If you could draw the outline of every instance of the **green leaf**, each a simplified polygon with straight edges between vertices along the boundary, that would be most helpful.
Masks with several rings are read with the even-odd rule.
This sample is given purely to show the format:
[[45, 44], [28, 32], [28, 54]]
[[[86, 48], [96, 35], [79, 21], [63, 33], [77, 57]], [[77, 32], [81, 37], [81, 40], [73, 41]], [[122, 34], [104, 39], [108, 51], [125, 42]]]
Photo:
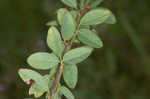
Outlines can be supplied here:
[[115, 24], [116, 22], [116, 18], [112, 12], [110, 15], [104, 23], [109, 24]]
[[44, 80], [43, 76], [38, 73], [38, 72], [28, 69], [20, 69], [19, 72], [19, 74], [23, 81], [26, 82], [32, 80], [37, 84], [40, 89], [44, 91], [49, 89], [48, 86], [47, 82]]
[[81, 47], [73, 49], [66, 53], [63, 58], [64, 62], [68, 64], [75, 64], [79, 63], [87, 58], [91, 53], [93, 49], [93, 48], [86, 46], [82, 47]]
[[61, 0], [62, 2], [68, 6], [73, 8], [77, 8], [77, 0]]
[[[48, 90], [42, 90], [36, 82], [34, 82], [31, 86], [29, 90], [29, 95], [34, 95], [36, 98], [41, 96]], [[43, 79], [47, 85], [50, 83], [50, 80], [48, 75], [44, 75], [46, 76], [43, 76]]]
[[86, 25], [81, 25], [79, 29], [90, 29], [90, 26]]
[[93, 1], [91, 5], [90, 4], [90, 8], [95, 8], [103, 2], [103, 0], [91, 0]]
[[61, 99], [61, 96], [59, 92], [56, 92], [53, 97], [55, 98], [53, 99]]
[[62, 25], [62, 20], [64, 16], [67, 11], [68, 10], [64, 8], [60, 8], [57, 12], [57, 18], [60, 25]]
[[44, 70], [49, 69], [57, 65], [58, 65], [59, 61], [58, 57], [54, 54], [53, 53], [51, 54], [44, 52], [37, 52], [39, 53], [35, 53], [28, 57], [27, 61], [30, 66], [36, 69], [39, 69]]
[[87, 29], [80, 29], [78, 35], [79, 40], [83, 43], [95, 48], [100, 48], [104, 45], [103, 44], [99, 37], [93, 32]]
[[75, 20], [76, 20], [78, 13], [76, 10], [74, 10], [70, 11], [71, 14], [74, 19]]
[[33, 95], [37, 98], [43, 95], [45, 91], [41, 90], [41, 88], [35, 83], [33, 83], [30, 88], [29, 91], [29, 95]]
[[74, 89], [77, 83], [78, 77], [78, 70], [76, 65], [65, 65], [64, 67], [63, 76], [64, 80], [69, 87], [73, 89], [73, 87]]
[[49, 26], [58, 26], [57, 22], [55, 20], [53, 21], [47, 22], [46, 25]]
[[47, 45], [48, 43], [49, 48], [51, 48], [54, 53], [58, 56], [61, 56], [63, 52], [65, 47], [61, 39], [60, 33], [59, 32], [55, 27], [51, 27], [48, 32], [47, 41]]
[[73, 17], [69, 11], [65, 11], [67, 12], [65, 13], [63, 18], [62, 21], [62, 25], [61, 30], [62, 36], [64, 39], [65, 40], [69, 40], [73, 35], [75, 31], [76, 25], [75, 21]]
[[51, 69], [49, 74], [50, 78], [51, 78], [56, 74], [58, 66], [56, 66]]
[[60, 93], [64, 95], [67, 99], [75, 99], [75, 98], [69, 89], [63, 86], [61, 87], [60, 88]]
[[85, 0], [80, 0], [80, 8], [84, 8], [85, 2]]
[[103, 23], [110, 15], [111, 13], [108, 9], [102, 8], [98, 8], [100, 9], [96, 9], [92, 10], [85, 14], [81, 20], [80, 24], [83, 25], [95, 25]]
[[41, 80], [42, 78], [42, 76], [37, 72], [32, 70], [26, 69], [20, 69], [19, 72], [19, 74], [23, 81], [25, 82], [32, 79], [33, 80], [36, 82], [38, 82], [40, 78]]

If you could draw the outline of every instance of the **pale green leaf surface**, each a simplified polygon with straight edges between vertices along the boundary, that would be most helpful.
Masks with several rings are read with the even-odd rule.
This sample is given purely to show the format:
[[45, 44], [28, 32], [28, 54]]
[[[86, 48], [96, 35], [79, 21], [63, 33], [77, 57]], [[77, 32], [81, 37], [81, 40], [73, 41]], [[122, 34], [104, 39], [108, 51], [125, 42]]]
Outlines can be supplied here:
[[75, 21], [73, 17], [69, 11], [66, 11], [66, 12], [62, 20], [62, 25], [61, 30], [62, 36], [64, 40], [69, 40], [73, 35], [75, 31], [76, 25]]
[[79, 40], [83, 43], [95, 48], [100, 48], [104, 45], [103, 44], [101, 40], [95, 33], [88, 29], [80, 29], [78, 35]]
[[66, 53], [63, 58], [64, 62], [68, 64], [75, 64], [79, 63], [87, 58], [91, 53], [93, 49], [93, 48], [86, 46], [82, 47], [81, 47], [73, 49]]
[[75, 21], [78, 13], [76, 10], [73, 10], [69, 12], [71, 13], [71, 14], [74, 19]]
[[31, 80], [32, 80], [38, 85], [38, 89], [39, 87], [40, 89], [46, 91], [44, 90], [48, 90], [47, 80], [46, 82], [45, 80], [42, 75], [41, 76], [38, 72], [28, 69], [20, 69], [19, 72], [20, 77], [21, 77], [24, 82]]
[[96, 9], [92, 10], [85, 14], [81, 20], [80, 24], [83, 25], [95, 25], [103, 23], [110, 15], [111, 13], [108, 9], [102, 8], [98, 8], [100, 9]]
[[[42, 90], [40, 86], [39, 88], [39, 86], [35, 81], [31, 86], [29, 90], [29, 95], [34, 95], [36, 98], [42, 96], [48, 89], [43, 90], [43, 88]], [[45, 75], [44, 77], [43, 75], [43, 80], [47, 86], [49, 85], [50, 81], [49, 75]], [[48, 88], [50, 88], [49, 86]]]
[[61, 0], [62, 2], [68, 6], [73, 8], [77, 8], [77, 0]]
[[80, 8], [83, 8], [85, 3], [85, 0], [80, 0], [80, 6], [79, 4]]
[[103, 0], [91, 0], [93, 1], [91, 5], [90, 6], [91, 8], [95, 8], [103, 2]]
[[39, 69], [44, 70], [49, 69], [55, 66], [59, 63], [59, 61], [58, 57], [54, 54], [53, 53], [51, 54], [44, 52], [37, 52], [39, 53], [35, 53], [29, 56], [27, 60], [28, 64], [32, 67], [36, 69]]
[[77, 83], [78, 77], [78, 70], [76, 65], [64, 65], [63, 77], [65, 82], [69, 87], [73, 89], [73, 87], [74, 89]]
[[60, 88], [60, 93], [64, 95], [67, 99], [75, 99], [74, 95], [73, 95], [69, 89], [63, 86], [61, 87]]
[[53, 21], [47, 22], [46, 25], [49, 26], [58, 26], [57, 22], [55, 20]]
[[68, 10], [64, 8], [60, 8], [57, 12], [57, 18], [60, 25], [62, 25], [62, 20], [64, 16], [67, 11]]
[[51, 48], [54, 53], [58, 56], [60, 57], [61, 56], [63, 52], [65, 47], [61, 39], [61, 37], [59, 31], [54, 27], [52, 27], [48, 30], [47, 43], [49, 47], [50, 48]]
[[112, 12], [110, 15], [104, 23], [109, 24], [115, 24], [116, 22], [116, 18]]

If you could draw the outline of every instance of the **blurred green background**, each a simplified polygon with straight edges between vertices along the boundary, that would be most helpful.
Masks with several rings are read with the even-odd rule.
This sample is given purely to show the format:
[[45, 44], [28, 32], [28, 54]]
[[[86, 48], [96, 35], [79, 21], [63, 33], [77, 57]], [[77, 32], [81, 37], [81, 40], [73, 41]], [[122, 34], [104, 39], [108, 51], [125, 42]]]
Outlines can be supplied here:
[[[97, 26], [96, 30], [97, 30], [100, 36], [104, 43], [104, 47], [100, 49], [96, 49], [92, 55], [85, 61], [79, 65], [79, 81], [77, 87], [73, 91], [75, 95], [76, 99], [150, 99], [150, 0], [104, 0], [101, 6], [109, 8], [116, 15], [118, 23], [114, 25], [108, 25], [104, 24]], [[28, 95], [28, 88], [22, 81], [19, 77], [17, 73], [18, 69], [22, 67], [27, 67], [28, 69], [28, 64], [26, 63], [26, 59], [31, 53], [39, 51], [49, 51], [45, 41], [46, 41], [46, 37], [48, 28], [45, 23], [56, 18], [56, 10], [63, 6], [60, 0], [0, 0], [0, 99], [15, 99], [34, 98]], [[39, 99], [44, 99], [44, 97], [40, 97]]]

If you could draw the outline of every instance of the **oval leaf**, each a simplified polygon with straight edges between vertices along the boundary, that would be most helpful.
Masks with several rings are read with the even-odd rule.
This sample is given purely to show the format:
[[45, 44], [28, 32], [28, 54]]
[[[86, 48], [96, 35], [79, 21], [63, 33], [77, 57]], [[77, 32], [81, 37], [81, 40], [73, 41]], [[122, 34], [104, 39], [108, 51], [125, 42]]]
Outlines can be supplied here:
[[81, 25], [95, 25], [103, 23], [110, 15], [111, 12], [107, 9], [101, 8], [97, 9], [95, 9], [90, 11], [86, 14], [85, 14], [81, 20]]
[[70, 11], [71, 14], [74, 19], [75, 20], [76, 20], [78, 13], [76, 10], [74, 10]]
[[49, 26], [58, 26], [57, 21], [53, 20], [54, 21], [47, 22], [46, 25]]
[[95, 8], [103, 2], [103, 0], [91, 0], [93, 1], [90, 6], [90, 8]]
[[75, 0], [61, 0], [62, 2], [68, 6], [73, 8], [77, 8], [77, 1]]
[[[42, 96], [47, 90], [40, 89], [42, 88], [40, 87], [39, 86], [35, 81], [31, 86], [29, 90], [29, 95], [34, 95], [36, 98]], [[49, 85], [50, 81], [49, 77], [50, 76], [46, 75], [44, 77], [43, 75], [43, 80], [44, 80], [46, 84], [47, 82], [47, 87]]]
[[95, 48], [99, 48], [103, 46], [103, 44], [99, 37], [93, 32], [87, 29], [80, 29], [78, 35], [79, 40], [83, 43]]
[[35, 53], [28, 57], [27, 61], [30, 66], [36, 69], [40, 69], [44, 70], [52, 68], [52, 67], [57, 65], [59, 62], [59, 61], [58, 57], [54, 54], [53, 53], [51, 54], [44, 52], [37, 52], [39, 53]]
[[78, 70], [76, 65], [65, 65], [64, 68], [63, 72], [63, 76], [64, 80], [69, 87], [73, 89], [73, 87], [74, 89], [77, 83], [78, 77]]
[[76, 26], [76, 25], [75, 21], [73, 17], [69, 11], [67, 11], [64, 15], [63, 19], [62, 20], [62, 25], [61, 30], [62, 36], [64, 40], [68, 40], [73, 36]]
[[59, 88], [61, 94], [62, 94], [68, 99], [75, 99], [75, 98], [69, 89], [63, 86], [61, 88], [60, 86], [60, 90]]
[[62, 20], [64, 16], [67, 11], [68, 10], [64, 8], [60, 8], [57, 12], [57, 18], [60, 25], [62, 25]]
[[58, 56], [61, 56], [63, 52], [65, 47], [61, 39], [60, 33], [58, 31], [55, 27], [51, 27], [48, 32], [47, 41], [47, 45], [48, 43], [49, 48], [51, 48], [54, 53]]
[[23, 81], [26, 82], [32, 80], [36, 83], [41, 90], [45, 90], [44, 91], [49, 89], [48, 86], [47, 82], [44, 80], [43, 76], [38, 73], [38, 72], [28, 69], [20, 69], [19, 72], [19, 74]]
[[75, 64], [79, 63], [87, 58], [91, 53], [93, 49], [93, 48], [85, 46], [83, 47], [81, 47], [73, 49], [66, 53], [63, 58], [64, 62], [68, 64]]
[[19, 74], [23, 81], [25, 82], [32, 79], [33, 80], [36, 82], [38, 82], [39, 79], [42, 79], [42, 77], [39, 73], [32, 70], [26, 69], [20, 69], [19, 72]]
[[110, 15], [104, 23], [109, 24], [115, 24], [116, 22], [116, 18], [112, 12]]

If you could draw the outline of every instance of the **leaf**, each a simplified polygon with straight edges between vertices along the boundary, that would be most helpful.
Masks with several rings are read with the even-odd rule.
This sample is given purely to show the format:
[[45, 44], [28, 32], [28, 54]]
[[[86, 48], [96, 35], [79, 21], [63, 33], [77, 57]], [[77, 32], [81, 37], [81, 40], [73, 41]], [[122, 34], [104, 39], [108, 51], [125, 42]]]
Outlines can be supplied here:
[[35, 53], [28, 57], [27, 61], [30, 66], [36, 69], [39, 69], [44, 70], [49, 69], [57, 65], [58, 65], [59, 61], [58, 57], [54, 54], [53, 53], [51, 54], [44, 52], [37, 52], [39, 53]]
[[20, 69], [19, 72], [19, 74], [23, 81], [26, 82], [32, 80], [37, 84], [40, 89], [46, 91], [44, 90], [48, 90], [48, 86], [46, 81], [44, 80], [43, 76], [38, 73], [38, 72], [28, 69]]
[[59, 92], [56, 92], [53, 97], [55, 98], [53, 99], [61, 99], [61, 96]]
[[79, 2], [80, 5], [80, 8], [84, 8], [85, 0], [80, 0], [80, 4]]
[[64, 16], [67, 11], [68, 10], [64, 8], [60, 8], [57, 12], [57, 18], [60, 25], [62, 25], [62, 20]]
[[77, 83], [78, 77], [78, 70], [76, 65], [65, 65], [64, 67], [63, 76], [64, 80], [69, 87], [73, 89], [73, 87], [74, 89]]
[[80, 29], [78, 33], [78, 37], [81, 42], [95, 48], [100, 48], [104, 45], [103, 44], [99, 37], [93, 32], [88, 29]]
[[81, 25], [79, 29], [90, 29], [90, 26], [86, 25]]
[[95, 25], [103, 23], [110, 15], [111, 13], [108, 9], [100, 8], [98, 9], [96, 9], [92, 10], [85, 14], [81, 20], [80, 24], [83, 25]]
[[41, 96], [45, 93], [45, 89], [44, 91], [42, 90], [41, 89], [36, 83], [33, 83], [30, 88], [29, 91], [29, 95], [33, 95], [37, 98]]
[[60, 93], [64, 95], [67, 99], [75, 99], [75, 98], [69, 89], [63, 86], [61, 87], [60, 88]]
[[94, 0], [90, 6], [90, 8], [95, 8], [103, 2], [103, 0]]
[[[41, 96], [48, 90], [43, 90], [39, 87], [37, 83], [36, 82], [32, 84], [29, 90], [29, 95], [32, 95], [33, 94], [36, 98]], [[50, 76], [46, 75], [44, 77], [43, 75], [43, 80], [44, 80], [46, 84], [47, 82], [47, 87], [49, 85], [50, 81], [49, 77]]]
[[58, 26], [57, 22], [55, 20], [53, 21], [47, 22], [46, 25], [49, 26]]
[[65, 47], [61, 39], [60, 33], [58, 31], [55, 27], [52, 27], [48, 30], [47, 43], [49, 47], [50, 48], [51, 48], [54, 53], [58, 56], [61, 57], [61, 56], [63, 52]]
[[69, 11], [66, 11], [62, 20], [62, 25], [61, 30], [62, 36], [64, 40], [69, 40], [73, 35], [75, 31], [76, 25], [75, 21], [73, 17]]
[[116, 22], [116, 18], [112, 12], [110, 15], [104, 23], [109, 24], [115, 24]]
[[93, 49], [93, 48], [86, 46], [82, 47], [81, 47], [73, 49], [66, 53], [63, 58], [64, 62], [68, 64], [75, 64], [79, 63], [87, 58], [91, 53]]
[[61, 0], [62, 2], [68, 6], [73, 8], [77, 8], [77, 0]]
[[70, 11], [71, 14], [74, 19], [75, 21], [76, 19], [76, 18], [78, 14], [79, 13], [75, 10]]
[[51, 79], [55, 74], [57, 71], [58, 66], [56, 66], [51, 69], [49, 75]]

